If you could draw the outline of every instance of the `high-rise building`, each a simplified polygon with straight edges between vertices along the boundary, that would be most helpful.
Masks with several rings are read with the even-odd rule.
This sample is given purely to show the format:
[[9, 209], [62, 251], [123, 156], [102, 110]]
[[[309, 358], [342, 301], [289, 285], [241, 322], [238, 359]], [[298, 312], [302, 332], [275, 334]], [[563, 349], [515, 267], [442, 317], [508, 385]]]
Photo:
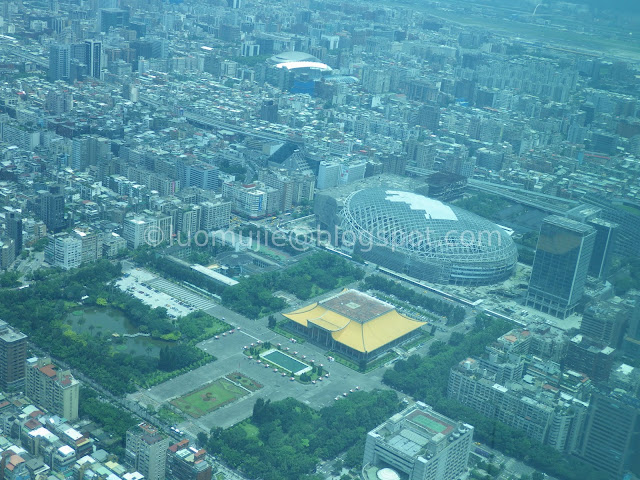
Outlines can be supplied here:
[[132, 468], [144, 475], [145, 480], [164, 480], [166, 472], [166, 461], [167, 451], [170, 442], [168, 438], [161, 434], [158, 429], [151, 425], [142, 423], [126, 432], [126, 443], [125, 462]]
[[82, 264], [96, 261], [102, 258], [103, 251], [102, 244], [102, 237], [98, 232], [89, 228], [80, 227], [73, 229], [72, 236], [80, 240], [81, 244], [81, 262]]
[[15, 260], [15, 245], [13, 240], [9, 238], [0, 239], [0, 269], [7, 269]]
[[176, 167], [178, 179], [182, 188], [195, 187], [205, 190], [215, 191], [219, 191], [221, 187], [219, 176], [219, 169], [214, 166], [197, 160], [182, 158], [178, 160]]
[[244, 185], [238, 182], [228, 182], [223, 184], [223, 197], [230, 199], [233, 212], [248, 218], [259, 218], [267, 215], [267, 193], [264, 189], [260, 188], [255, 184], [250, 184]]
[[126, 240], [128, 248], [134, 249], [144, 244], [152, 246], [157, 246], [164, 241], [169, 241], [173, 232], [173, 217], [165, 215], [156, 216], [148, 215], [143, 215], [125, 219], [123, 229], [123, 233], [122, 237]]
[[101, 78], [102, 62], [102, 41], [90, 39], [85, 41], [85, 47], [86, 51], [85, 56], [85, 61], [88, 67], [88, 76], [100, 79]]
[[52, 363], [50, 358], [40, 358], [34, 357], [26, 360], [25, 393], [30, 399], [47, 410], [68, 420], [72, 421], [78, 418], [78, 405], [80, 384], [72, 375], [69, 370], [60, 370]]
[[272, 123], [276, 123], [278, 120], [278, 104], [273, 100], [264, 100], [261, 106], [260, 115], [260, 119]]
[[11, 327], [4, 321], [0, 320], [0, 390], [5, 391], [14, 391], [22, 388], [24, 384], [25, 374], [25, 367], [27, 344], [27, 336]]
[[601, 279], [606, 278], [610, 268], [619, 225], [599, 218], [595, 218], [586, 222], [596, 230], [596, 237], [589, 267], [589, 274]]
[[169, 447], [167, 453], [167, 471], [166, 475], [169, 480], [211, 480], [212, 474], [212, 467], [206, 458], [206, 450], [189, 447], [189, 441], [185, 439]]
[[43, 193], [40, 198], [40, 215], [48, 230], [55, 232], [58, 232], [66, 227], [65, 215], [64, 217], [65, 200], [60, 185], [56, 185], [50, 187], [48, 192]]
[[231, 215], [231, 202], [225, 201], [214, 202], [206, 201], [199, 204], [201, 208], [200, 229], [208, 232], [229, 227]]
[[561, 318], [565, 318], [571, 314], [582, 297], [588, 269], [595, 240], [596, 233], [593, 227], [559, 216], [552, 215], [544, 219], [540, 231], [526, 300], [526, 304], [542, 311]]
[[127, 26], [129, 22], [129, 11], [125, 9], [115, 8], [101, 8], [99, 14], [99, 19], [100, 23], [99, 27], [101, 32], [108, 33], [111, 28], [118, 28]]
[[82, 241], [77, 236], [62, 232], [54, 235], [49, 236], [49, 241], [45, 249], [44, 256], [46, 262], [53, 266], [59, 267], [65, 270], [79, 267], [82, 262]]
[[396, 477], [378, 475], [378, 478], [399, 478], [398, 472], [402, 472], [408, 480], [456, 480], [466, 472], [468, 459], [473, 443], [473, 426], [452, 420], [436, 412], [429, 406], [421, 402], [416, 402], [369, 432], [366, 440], [363, 466], [394, 470], [387, 473]]
[[624, 337], [622, 349], [625, 355], [631, 358], [640, 358], [640, 295], [637, 294], [632, 296], [629, 302], [630, 306], [630, 312], [628, 318], [628, 323], [627, 330]]
[[49, 66], [48, 75], [49, 81], [53, 82], [59, 80], [68, 80], [70, 76], [71, 46], [68, 44], [59, 44], [55, 45], [51, 45], [49, 56]]
[[572, 338], [568, 345], [567, 354], [565, 360], [565, 366], [574, 370], [585, 374], [595, 382], [604, 382], [608, 381], [612, 368], [615, 349], [611, 347], [597, 343], [585, 336], [578, 334]]
[[584, 223], [593, 227], [596, 232], [596, 236], [588, 272], [589, 274], [598, 278], [605, 278], [609, 270], [613, 254], [617, 241], [619, 224], [601, 218], [603, 212], [602, 208], [587, 204], [582, 204], [569, 210], [566, 214], [568, 218]]
[[[543, 368], [544, 378], [537, 381], [538, 373], [534, 366], [523, 381], [510, 374], [523, 370], [516, 364], [510, 364], [512, 357], [505, 364], [497, 363], [491, 359], [478, 359], [468, 358], [451, 368], [447, 390], [447, 396], [477, 411], [487, 417], [495, 419], [511, 427], [521, 430], [530, 438], [540, 443], [547, 444], [560, 451], [573, 452], [580, 438], [580, 430], [584, 422], [587, 404], [572, 394], [581, 395], [580, 389], [575, 387], [574, 382], [564, 377], [556, 378], [548, 374], [548, 367]], [[543, 385], [549, 387], [548, 391], [539, 389]], [[565, 384], [563, 388], [559, 388], [561, 383]]]
[[586, 306], [580, 328], [580, 333], [587, 336], [595, 341], [615, 348], [619, 348], [622, 342], [631, 308], [627, 305], [620, 302], [610, 301], [603, 301], [599, 302], [593, 302]]
[[22, 250], [23, 244], [23, 240], [22, 235], [23, 231], [22, 220], [21, 216], [16, 212], [8, 212], [6, 215], [6, 229], [8, 237], [14, 242], [14, 247], [16, 256], [20, 254]]
[[640, 402], [637, 398], [622, 391], [617, 391], [612, 392], [600, 391], [593, 394], [591, 398], [580, 451], [578, 455], [583, 461], [597, 469], [607, 473], [612, 480], [623, 478], [626, 473], [630, 472], [639, 475], [638, 464], [635, 460], [640, 449]]
[[431, 103], [427, 103], [420, 107], [417, 114], [416, 123], [427, 128], [432, 131], [435, 131], [439, 129], [440, 117], [440, 107], [436, 104]]

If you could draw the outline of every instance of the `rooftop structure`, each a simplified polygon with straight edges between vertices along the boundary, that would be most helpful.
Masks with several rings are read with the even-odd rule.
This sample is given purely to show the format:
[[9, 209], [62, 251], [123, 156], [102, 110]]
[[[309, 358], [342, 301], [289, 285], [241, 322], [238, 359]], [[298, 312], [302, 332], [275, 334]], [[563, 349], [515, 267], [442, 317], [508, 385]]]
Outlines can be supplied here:
[[359, 360], [369, 360], [383, 353], [393, 346], [405, 340], [425, 324], [398, 313], [392, 305], [355, 290], [345, 290], [326, 300], [308, 305], [283, 315], [291, 321], [291, 327], [304, 334], [314, 341]]
[[[402, 473], [410, 480], [455, 480], [466, 471], [468, 457], [472, 444], [474, 428], [470, 425], [457, 422], [435, 411], [429, 406], [421, 402], [411, 405], [368, 433], [363, 463], [365, 468], [370, 465], [389, 468]], [[393, 478], [384, 476], [382, 478]]]

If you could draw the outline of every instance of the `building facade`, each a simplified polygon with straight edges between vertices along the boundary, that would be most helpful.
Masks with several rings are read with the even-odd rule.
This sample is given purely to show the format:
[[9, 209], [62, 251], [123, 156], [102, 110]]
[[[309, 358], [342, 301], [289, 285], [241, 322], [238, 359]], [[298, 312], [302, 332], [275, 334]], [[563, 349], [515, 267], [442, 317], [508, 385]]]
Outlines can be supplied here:
[[25, 367], [27, 344], [27, 336], [21, 332], [12, 328], [4, 321], [0, 320], [0, 390], [5, 392], [18, 390], [23, 388], [25, 377]]
[[60, 370], [52, 363], [50, 358], [34, 358], [26, 359], [25, 394], [38, 405], [70, 421], [78, 419], [78, 407], [80, 384], [71, 374], [70, 370]]
[[166, 462], [167, 450], [169, 446], [169, 439], [160, 433], [158, 429], [151, 425], [142, 423], [126, 432], [126, 440], [125, 462], [132, 468], [144, 475], [146, 480], [164, 480], [166, 475]]
[[564, 319], [571, 314], [582, 297], [595, 240], [596, 232], [592, 227], [563, 217], [553, 215], [544, 219], [541, 227], [526, 300], [526, 304], [544, 312]]

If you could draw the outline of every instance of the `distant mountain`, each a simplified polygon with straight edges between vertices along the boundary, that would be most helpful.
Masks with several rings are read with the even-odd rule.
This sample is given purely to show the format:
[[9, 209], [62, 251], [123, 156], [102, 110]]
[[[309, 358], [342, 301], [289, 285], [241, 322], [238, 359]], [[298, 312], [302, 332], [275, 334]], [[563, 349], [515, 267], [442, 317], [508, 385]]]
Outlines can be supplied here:
[[640, 14], [640, 3], [636, 0], [569, 0], [569, 3], [585, 4], [593, 9], [600, 10], [609, 10], [624, 13], [635, 13]]

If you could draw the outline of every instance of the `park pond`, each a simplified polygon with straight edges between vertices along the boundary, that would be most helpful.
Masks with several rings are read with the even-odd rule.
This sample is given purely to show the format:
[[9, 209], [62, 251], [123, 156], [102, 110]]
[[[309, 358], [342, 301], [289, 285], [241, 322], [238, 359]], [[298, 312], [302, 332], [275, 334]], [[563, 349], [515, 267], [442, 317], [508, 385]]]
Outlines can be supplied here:
[[[65, 322], [70, 325], [74, 332], [81, 334], [86, 333], [95, 336], [99, 334], [112, 340], [113, 346], [116, 350], [134, 355], [157, 357], [161, 348], [172, 344], [172, 342], [156, 339], [146, 336], [140, 335], [138, 330], [120, 311], [108, 308], [92, 307], [74, 311], [65, 316]], [[116, 333], [119, 337], [112, 335]]]

